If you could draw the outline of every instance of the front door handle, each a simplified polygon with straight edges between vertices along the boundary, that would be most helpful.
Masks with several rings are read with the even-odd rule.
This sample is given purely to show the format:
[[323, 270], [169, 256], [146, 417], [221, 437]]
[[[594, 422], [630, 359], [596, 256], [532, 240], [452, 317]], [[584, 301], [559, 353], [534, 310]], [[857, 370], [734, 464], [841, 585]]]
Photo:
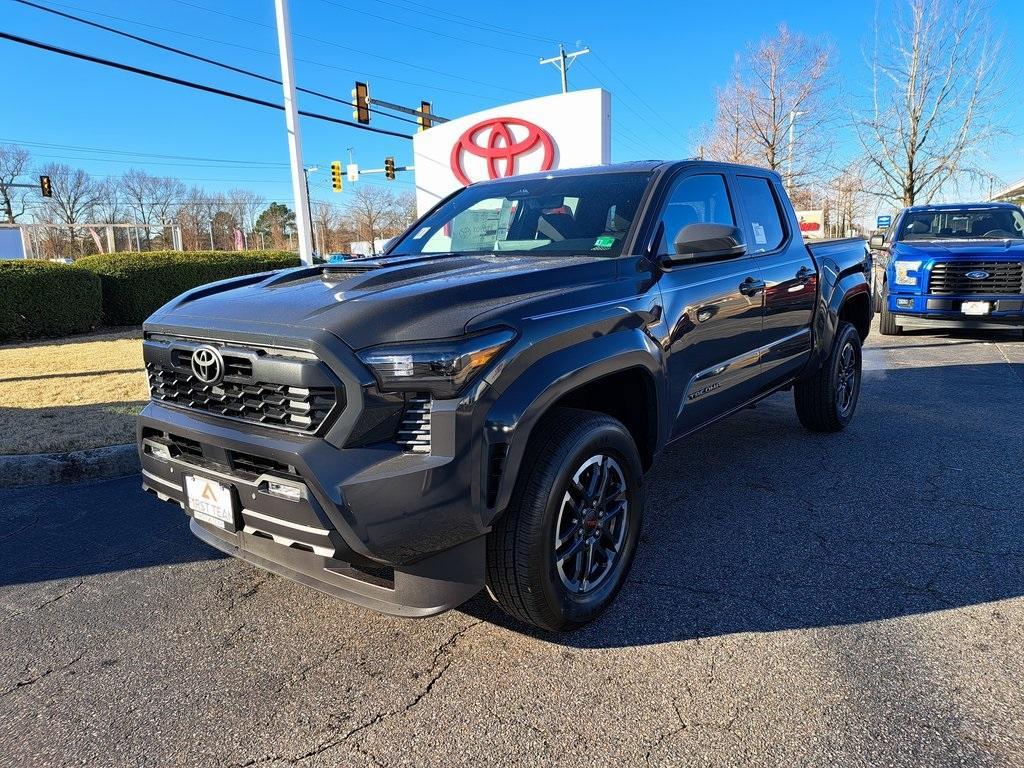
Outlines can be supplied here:
[[739, 286], [739, 290], [742, 295], [750, 297], [753, 297], [766, 288], [766, 283], [762, 280], [756, 279], [749, 275]]

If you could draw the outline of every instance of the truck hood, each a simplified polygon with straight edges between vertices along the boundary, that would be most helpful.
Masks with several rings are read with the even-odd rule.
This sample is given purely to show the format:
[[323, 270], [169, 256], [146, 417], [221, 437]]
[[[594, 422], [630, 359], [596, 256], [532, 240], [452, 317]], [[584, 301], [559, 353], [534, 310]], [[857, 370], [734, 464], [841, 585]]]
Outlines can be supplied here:
[[899, 241], [895, 243], [892, 252], [894, 258], [929, 260], [939, 258], [946, 260], [979, 260], [1000, 260], [1005, 259], [1024, 260], [1024, 240], [970, 240], [962, 242], [950, 241]]
[[555, 296], [587, 290], [588, 286], [614, 280], [616, 260], [595, 256], [480, 255], [443, 254], [427, 256], [403, 256], [355, 260], [333, 264], [230, 279], [191, 290], [159, 309], [147, 322], [166, 326], [268, 332], [276, 326], [329, 332], [355, 350], [386, 342], [453, 337], [474, 329], [472, 321], [476, 316], [502, 314], [518, 303], [531, 303]]

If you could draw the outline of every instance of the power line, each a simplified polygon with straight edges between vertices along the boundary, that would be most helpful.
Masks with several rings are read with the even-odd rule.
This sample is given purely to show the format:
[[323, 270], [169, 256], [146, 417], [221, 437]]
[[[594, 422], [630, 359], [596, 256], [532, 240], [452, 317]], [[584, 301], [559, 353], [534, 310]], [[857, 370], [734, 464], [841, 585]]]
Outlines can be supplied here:
[[[82, 8], [64, 3], [51, 3], [59, 7], [181, 36], [276, 58], [280, 54], [230, 41], [217, 39], [180, 30]], [[293, 32], [294, 36], [340, 49], [449, 78], [521, 95], [533, 95], [526, 92], [453, 74], [371, 52], [342, 45], [311, 36]], [[327, 69], [349, 73], [358, 77], [368, 77], [389, 82], [463, 96], [496, 103], [501, 100], [490, 96], [443, 87], [435, 84], [422, 83], [334, 65], [315, 60], [295, 57], [295, 61]], [[204, 10], [267, 29], [275, 29], [270, 25], [236, 16], [212, 9]]]
[[377, 3], [408, 11], [414, 9], [418, 14], [451, 23], [461, 24], [479, 30], [505, 34], [521, 38], [547, 43], [557, 44], [559, 41], [553, 39], [527, 33], [480, 20], [475, 20], [466, 16], [445, 11], [421, 4], [405, 0], [405, 4], [400, 4], [386, 0], [376, 0]]
[[123, 155], [133, 155], [148, 158], [163, 158], [179, 160], [194, 160], [206, 163], [236, 163], [255, 166], [290, 167], [286, 162], [252, 161], [239, 159], [215, 158], [185, 155], [165, 154], [126, 150], [116, 150], [105, 148], [29, 141], [10, 139], [0, 139], [1, 143], [9, 143], [33, 147]]
[[[623, 98], [622, 105], [639, 119], [643, 121], [664, 137], [671, 145], [675, 144], [679, 137], [675, 138], [671, 137], [655, 125], [651, 124], [648, 118], [641, 114]], [[580, 62], [580, 66], [594, 78], [602, 86], [611, 93], [611, 88], [591, 69], [583, 62]]]
[[[593, 58], [597, 61], [617, 80], [623, 85], [630, 94], [654, 116], [667, 125], [670, 129], [674, 129], [672, 123], [663, 116], [656, 110], [633, 89], [625, 79], [620, 76], [595, 53]], [[593, 76], [601, 82], [597, 75], [593, 71], [586, 67], [585, 62], [580, 64]], [[677, 140], [669, 137], [658, 129], [661, 134], [673, 142]]]
[[[531, 96], [528, 93], [497, 84], [477, 80], [397, 59], [372, 52], [341, 45], [337, 41], [327, 40], [306, 34], [293, 32], [293, 37], [305, 39], [337, 49], [342, 49], [431, 73], [494, 89]], [[268, 24], [184, 0], [173, 0], [173, 2], [227, 18], [260, 27], [274, 29], [273, 25]], [[375, 78], [439, 90], [486, 99], [479, 94], [461, 92], [421, 83], [414, 83], [373, 74]], [[359, 70], [353, 70], [304, 59], [295, 60], [358, 74]]]
[[[95, 163], [115, 163], [139, 166], [143, 165], [148, 166], [200, 168], [207, 168], [211, 167], [209, 163], [193, 162], [185, 162], [132, 158], [105, 157], [43, 154], [34, 154], [34, 157], [43, 159], [83, 161]], [[215, 167], [228, 170], [244, 170], [248, 168], [255, 170], [271, 170], [267, 166], [242, 165], [223, 165]]]
[[[153, 71], [74, 51], [27, 38], [0, 32], [0, 38], [70, 57], [137, 74], [182, 86], [282, 111], [285, 107], [275, 103]], [[298, 114], [307, 117], [371, 132], [411, 140], [412, 136], [384, 129], [376, 128], [327, 115], [300, 110]]]
[[[528, 57], [535, 58], [535, 54], [494, 45], [471, 39], [445, 33], [398, 20], [392, 17], [384, 16], [329, 0], [320, 0], [321, 2], [344, 10], [402, 26], [436, 36], [511, 54]], [[191, 5], [185, 0], [173, 0], [186, 5]]]
[[[15, 2], [83, 24], [96, 28], [163, 50], [227, 70], [278, 85], [283, 83], [278, 79], [209, 58], [183, 49], [168, 45], [109, 26], [38, 4], [29, 0], [14, 0]], [[298, 91], [352, 107], [352, 102], [318, 91], [296, 86]], [[417, 125], [418, 121], [389, 113], [378, 108], [368, 107], [370, 111], [395, 120]]]

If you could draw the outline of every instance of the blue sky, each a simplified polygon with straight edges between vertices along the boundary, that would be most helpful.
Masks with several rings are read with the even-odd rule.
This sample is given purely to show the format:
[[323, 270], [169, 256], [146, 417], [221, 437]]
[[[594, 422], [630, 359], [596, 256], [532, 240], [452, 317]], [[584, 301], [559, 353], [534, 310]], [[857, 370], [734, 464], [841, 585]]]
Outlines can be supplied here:
[[[367, 80], [377, 98], [411, 105], [430, 99], [438, 115], [457, 116], [509, 101], [558, 92], [558, 71], [536, 61], [557, 52], [557, 43], [589, 45], [594, 52], [569, 71], [572, 89], [602, 85], [613, 92], [613, 160], [688, 156], [698, 127], [711, 117], [715, 86], [727, 82], [735, 52], [771, 33], [780, 22], [810, 37], [827, 37], [836, 45], [838, 77], [848, 95], [863, 94], [866, 71], [861, 52], [872, 31], [875, 2], [822, 3], [797, 0], [626, 4], [594, 0], [579, 2], [428, 3], [423, 0], [290, 0], [298, 85], [347, 98], [355, 79]], [[0, 40], [0, 69], [17, 88], [6, 95], [0, 142], [28, 142], [37, 162], [62, 161], [103, 177], [136, 166], [155, 174], [173, 175], [213, 191], [248, 186], [269, 199], [290, 201], [283, 113], [188, 90]], [[133, 4], [115, 0], [37, 0], [52, 7], [279, 78], [272, 0], [152, 0]], [[0, 0], [4, 31], [278, 102], [281, 88], [191, 61], [5, 0]], [[350, 146], [363, 167], [381, 166], [385, 155], [394, 155], [400, 165], [411, 160], [411, 142], [305, 119], [302, 126], [306, 162], [321, 167], [311, 178], [312, 198], [338, 203], [345, 198], [330, 191], [328, 163], [345, 159]], [[989, 165], [1006, 183], [1024, 177], [1024, 113], [1013, 90], [1002, 119], [1008, 134], [993, 151]], [[1008, 83], [1019, 82], [1024, 66], [1020, 32], [1024, 30], [1024, 4], [1018, 0], [993, 0], [993, 17], [1004, 31], [1003, 54]], [[350, 109], [300, 93], [299, 107], [349, 118]], [[372, 125], [403, 131], [416, 127], [375, 116]], [[411, 180], [398, 180], [392, 188], [412, 190]], [[838, 138], [839, 154], [855, 149]]]

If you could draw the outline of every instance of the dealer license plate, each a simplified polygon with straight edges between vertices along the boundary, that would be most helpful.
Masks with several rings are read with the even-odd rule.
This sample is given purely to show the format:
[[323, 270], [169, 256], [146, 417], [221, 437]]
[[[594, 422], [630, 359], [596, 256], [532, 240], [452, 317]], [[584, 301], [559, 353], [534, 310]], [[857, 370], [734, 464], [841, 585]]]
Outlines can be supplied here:
[[989, 314], [991, 307], [990, 302], [984, 301], [963, 301], [961, 307], [962, 314], [976, 316]]
[[220, 483], [199, 476], [187, 475], [185, 479], [189, 506], [196, 518], [226, 528], [234, 528], [235, 516], [231, 488]]

